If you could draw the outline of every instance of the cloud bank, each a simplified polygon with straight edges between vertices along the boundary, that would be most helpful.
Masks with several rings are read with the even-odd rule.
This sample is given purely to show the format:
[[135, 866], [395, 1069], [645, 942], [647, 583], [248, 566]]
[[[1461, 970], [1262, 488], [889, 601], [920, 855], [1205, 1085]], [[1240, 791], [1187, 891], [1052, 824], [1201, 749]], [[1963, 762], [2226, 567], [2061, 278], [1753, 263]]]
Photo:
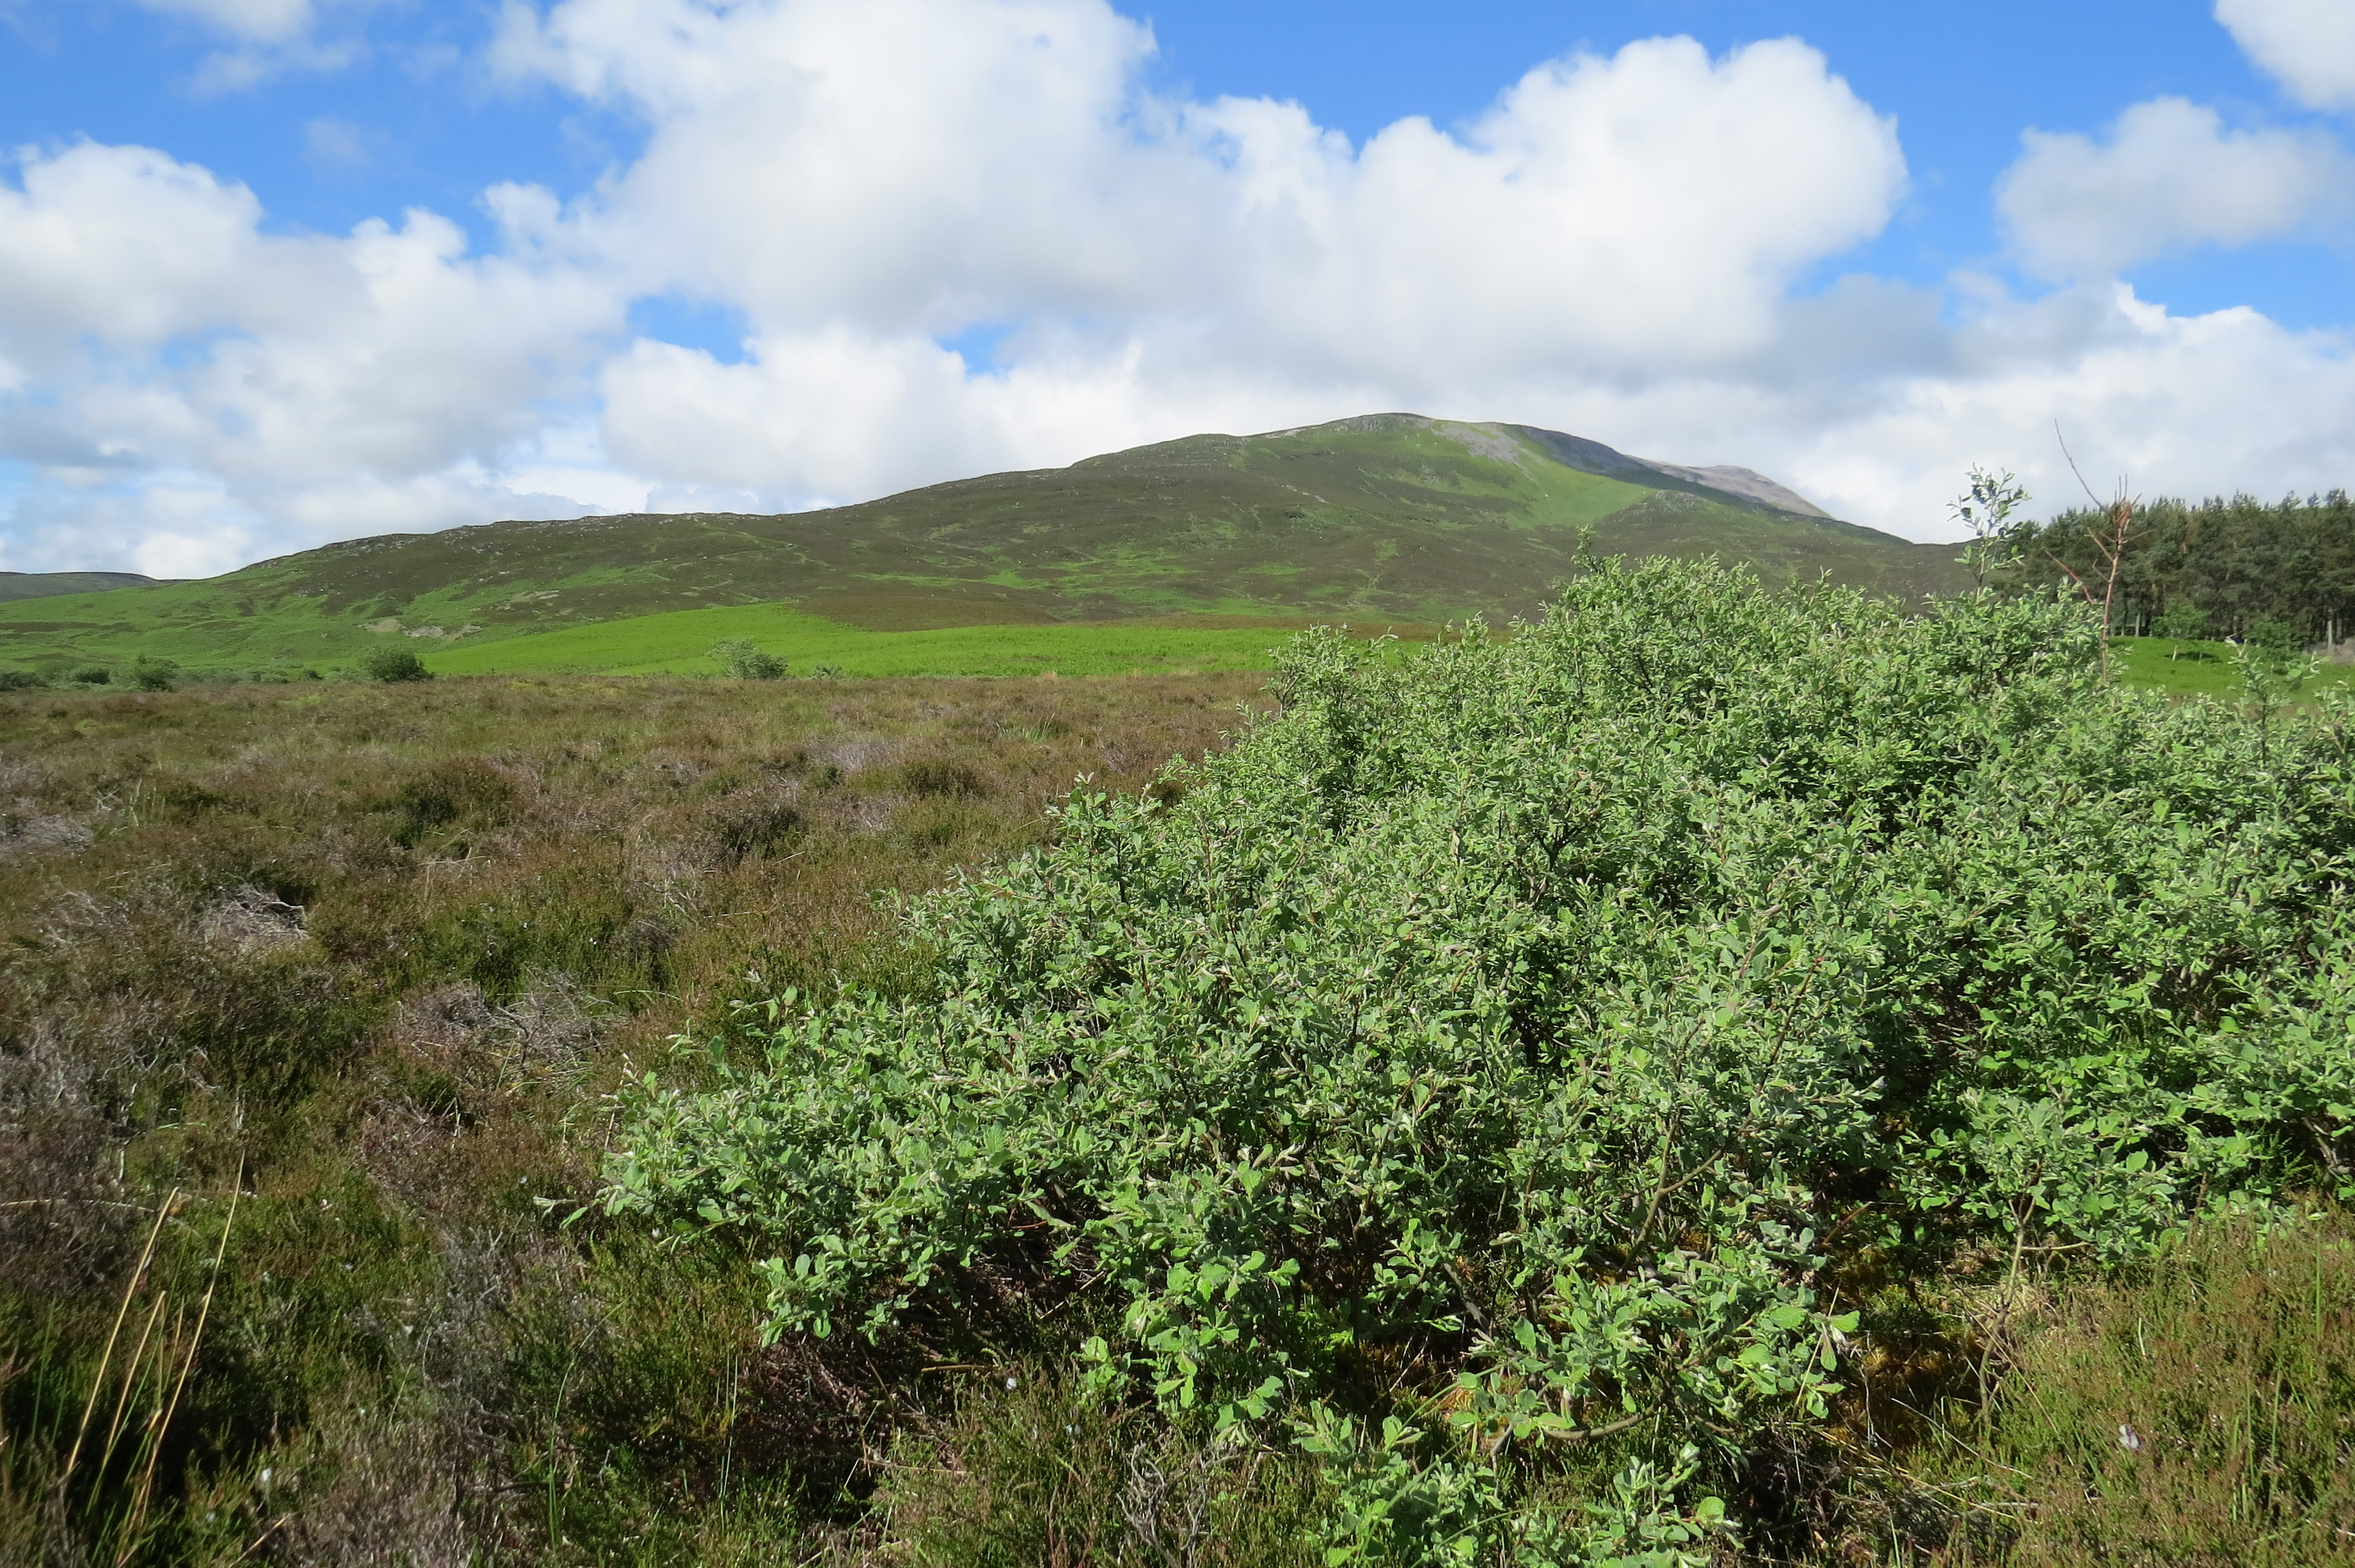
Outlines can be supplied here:
[[[201, 572], [329, 539], [508, 516], [664, 506], [791, 508], [1210, 429], [1264, 429], [1385, 408], [1549, 424], [1661, 458], [1764, 468], [1846, 516], [1923, 535], [1972, 461], [2039, 470], [2058, 417], [2076, 447], [2152, 491], [2339, 484], [2355, 381], [2342, 334], [2289, 332], [2248, 310], [2173, 317], [2115, 281], [2134, 262], [2187, 246], [2246, 243], [2331, 221], [2350, 182], [2345, 154], [2321, 133], [2228, 129], [2211, 110], [2171, 99], [2129, 108], [2105, 141], [2032, 132], [1996, 196], [2024, 268], [2056, 286], [2024, 299], [1977, 276], [1930, 291], [1857, 276], [1807, 294], [1802, 282], [1884, 228], [1908, 189], [1898, 131], [1802, 41], [1767, 40], [1714, 58], [1686, 38], [1544, 62], [1452, 132], [1410, 118], [1355, 144], [1289, 101], [1171, 100], [1143, 89], [1150, 32], [1096, 0], [509, 0], [487, 59], [503, 79], [629, 111], [647, 127], [642, 154], [572, 200], [520, 184], [484, 193], [500, 238], [476, 254], [445, 217], [416, 210], [334, 237], [277, 236], [247, 188], [156, 150], [90, 144], [19, 153], [0, 189], [0, 565]], [[651, 296], [720, 306], [744, 323], [735, 357], [631, 334], [630, 304]], [[156, 0], [260, 45], [307, 37], [302, 0]]]
[[2296, 100], [2318, 109], [2355, 108], [2355, 11], [2339, 0], [2217, 0], [2213, 13], [2253, 62], [2278, 79]]

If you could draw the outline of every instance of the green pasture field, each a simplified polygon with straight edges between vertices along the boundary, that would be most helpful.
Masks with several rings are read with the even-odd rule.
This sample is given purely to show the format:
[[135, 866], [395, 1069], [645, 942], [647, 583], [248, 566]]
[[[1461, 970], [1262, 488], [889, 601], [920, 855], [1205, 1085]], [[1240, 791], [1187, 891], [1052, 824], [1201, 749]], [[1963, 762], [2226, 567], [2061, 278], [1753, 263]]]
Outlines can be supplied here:
[[[2128, 683], [2173, 694], [2239, 699], [2245, 694], [2244, 683], [2234, 662], [2232, 646], [2220, 641], [2179, 641], [2158, 638], [2115, 638], [2110, 647], [2116, 672]], [[2355, 665], [2319, 664], [2305, 683], [2299, 695], [2307, 699], [2346, 685], [2355, 675]]]
[[[772, 603], [671, 612], [519, 637], [425, 655], [425, 663], [439, 675], [517, 673], [717, 674], [709, 650], [719, 641], [742, 638], [788, 660], [794, 673], [807, 675], [822, 666], [849, 677], [1081, 677], [1137, 673], [1224, 673], [1271, 669], [1273, 649], [1310, 623], [1214, 615], [1040, 626], [992, 625], [910, 631], [868, 631]], [[2126, 683], [2177, 694], [2236, 699], [2244, 692], [2229, 644], [2121, 637], [2111, 643], [2115, 672]], [[2306, 681], [2301, 695], [2310, 697], [2349, 683], [2355, 666], [2320, 664]], [[1369, 636], [1395, 635], [1402, 648], [1432, 641], [1437, 628], [1412, 624], [1353, 627]]]
[[[644, 616], [424, 654], [424, 662], [437, 675], [590, 673], [617, 675], [719, 673], [709, 650], [720, 640], [750, 640], [765, 652], [785, 658], [795, 674], [811, 674], [822, 666], [847, 677], [1031, 677], [1253, 671], [1273, 668], [1272, 650], [1307, 623], [1210, 617], [1052, 625], [984, 626], [904, 631], [868, 631], [773, 604], [708, 608]], [[1428, 639], [1431, 627], [1409, 626], [1394, 630], [1412, 640]]]
[[[412, 647], [434, 674], [452, 677], [502, 674], [713, 675], [721, 673], [709, 650], [721, 641], [744, 640], [786, 660], [795, 676], [826, 672], [853, 678], [1016, 678], [1234, 673], [1273, 669], [1274, 648], [1316, 621], [1303, 618], [1207, 613], [1111, 620], [877, 630], [769, 601], [664, 612], [449, 646], [392, 633], [368, 634], [367, 644]], [[350, 671], [352, 649], [304, 658], [297, 638], [260, 663], [236, 665], [227, 650], [177, 630], [124, 622], [112, 640], [82, 646], [76, 661], [113, 668], [119, 682], [137, 657], [178, 659], [186, 682], [200, 684], [306, 667], [332, 675]], [[2229, 643], [2121, 637], [2111, 643], [2116, 673], [2128, 683], [2176, 695], [2238, 699], [2244, 692]], [[1401, 651], [1429, 642], [1443, 630], [1433, 624], [1336, 616], [1365, 637], [1395, 637]], [[2355, 680], [2355, 666], [2318, 665], [2299, 694], [2307, 700]], [[0, 664], [59, 664], [30, 656], [53, 651], [27, 647]]]
[[[265, 647], [235, 646], [179, 629], [125, 620], [106, 636], [53, 647], [32, 637], [15, 641], [0, 657], [0, 666], [38, 669], [53, 680], [85, 665], [111, 669], [119, 683], [140, 657], [167, 658], [183, 666], [182, 681], [198, 684], [313, 671], [331, 676], [352, 670], [360, 654], [386, 645], [413, 649], [436, 675], [589, 673], [618, 675], [718, 673], [709, 650], [720, 640], [749, 640], [787, 660], [797, 675], [823, 667], [856, 677], [1065, 677], [1270, 669], [1272, 649], [1314, 620], [1216, 613], [1056, 624], [977, 625], [911, 630], [871, 630], [772, 601], [664, 612], [453, 645], [382, 631], [309, 649], [292, 633]], [[1430, 640], [1436, 627], [1335, 616], [1370, 636], [1395, 635], [1409, 643]]]

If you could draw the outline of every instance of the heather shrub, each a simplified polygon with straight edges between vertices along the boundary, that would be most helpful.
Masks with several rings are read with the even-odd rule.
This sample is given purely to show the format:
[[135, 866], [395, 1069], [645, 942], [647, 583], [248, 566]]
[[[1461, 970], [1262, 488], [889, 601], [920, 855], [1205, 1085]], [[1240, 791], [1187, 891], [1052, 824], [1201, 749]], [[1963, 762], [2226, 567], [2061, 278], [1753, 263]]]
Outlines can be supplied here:
[[2355, 836], [2345, 711], [2294, 721], [2143, 697], [2102, 682], [2097, 627], [2068, 602], [1968, 597], [1916, 614], [1828, 587], [1770, 595], [1738, 570], [1663, 561], [1593, 571], [1509, 641], [1479, 630], [1398, 663], [1327, 633], [1285, 654], [1281, 714], [1146, 798], [1074, 794], [1049, 847], [907, 906], [922, 970], [893, 994], [779, 995], [707, 1043], [687, 1082], [648, 1077], [607, 1171], [606, 1212], [724, 1234], [763, 1256], [770, 1331], [799, 1342], [921, 1343], [949, 1358], [1019, 1336], [1088, 1399], [1153, 1403], [1177, 1426], [1299, 1455], [1320, 1478], [1316, 1532], [1326, 1562], [1694, 1563], [1801, 1528], [1805, 1465], [1851, 1401], [1856, 1351], [1875, 1330], [1842, 1282], [1862, 1267], [1953, 1277], [2134, 1265], [2210, 1210], [2264, 1211], [2297, 1182], [2339, 1185], [2355, 1141], [2346, 854]]
[[987, 793], [987, 783], [970, 763], [956, 758], [924, 757], [903, 763], [900, 770], [902, 785], [912, 794], [922, 797], [969, 798]]

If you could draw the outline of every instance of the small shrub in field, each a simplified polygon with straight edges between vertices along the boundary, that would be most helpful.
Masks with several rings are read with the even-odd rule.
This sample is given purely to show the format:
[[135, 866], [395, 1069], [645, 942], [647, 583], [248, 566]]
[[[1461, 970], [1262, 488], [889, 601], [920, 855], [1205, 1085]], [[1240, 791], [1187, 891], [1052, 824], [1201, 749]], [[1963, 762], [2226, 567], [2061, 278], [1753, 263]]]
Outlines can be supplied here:
[[417, 653], [411, 650], [396, 646], [371, 650], [361, 662], [363, 671], [371, 680], [389, 683], [421, 682], [431, 680], [432, 676]]
[[2248, 627], [2244, 640], [2247, 644], [2278, 654], [2294, 653], [2303, 646], [2303, 640], [2294, 626], [2278, 619], [2264, 618], [2256, 620]]
[[0, 669], [0, 692], [41, 689], [48, 683], [37, 672], [24, 669]]
[[153, 692], [171, 691], [176, 683], [181, 668], [176, 661], [161, 658], [143, 657], [135, 661], [132, 668], [133, 683], [140, 690]]
[[104, 667], [90, 666], [74, 670], [69, 678], [73, 683], [94, 685], [110, 684], [112, 680], [111, 671]]
[[2172, 605], [2150, 624], [2148, 635], [2177, 642], [2200, 640], [2207, 634], [2211, 619], [2208, 612], [2186, 600]]
[[725, 640], [712, 646], [710, 655], [727, 675], [735, 679], [766, 681], [783, 679], [788, 673], [788, 662], [784, 658], [766, 652], [748, 640]]
[[1597, 569], [1511, 640], [1472, 634], [1394, 663], [1334, 634], [1306, 636], [1284, 656], [1281, 715], [1191, 768], [1174, 804], [1078, 794], [1045, 850], [911, 907], [925, 972], [896, 994], [777, 999], [703, 1084], [646, 1086], [606, 1171], [609, 1212], [730, 1233], [764, 1257], [772, 1328], [814, 1343], [849, 1334], [955, 1346], [1028, 1306], [1051, 1366], [1090, 1397], [1153, 1399], [1171, 1420], [1295, 1451], [1318, 1468], [1326, 1562], [1699, 1563], [1737, 1540], [1805, 1539], [1787, 1458], [1822, 1443], [1872, 1329], [1833, 1285], [1859, 1252], [1928, 1276], [1989, 1257], [2128, 1266], [2211, 1204], [2262, 1205], [2355, 1162], [2355, 709], [2301, 721], [2146, 697], [2103, 681], [2100, 625], [2069, 603], [1971, 595], [1919, 613], [1822, 586], [1775, 594], [1712, 564]]

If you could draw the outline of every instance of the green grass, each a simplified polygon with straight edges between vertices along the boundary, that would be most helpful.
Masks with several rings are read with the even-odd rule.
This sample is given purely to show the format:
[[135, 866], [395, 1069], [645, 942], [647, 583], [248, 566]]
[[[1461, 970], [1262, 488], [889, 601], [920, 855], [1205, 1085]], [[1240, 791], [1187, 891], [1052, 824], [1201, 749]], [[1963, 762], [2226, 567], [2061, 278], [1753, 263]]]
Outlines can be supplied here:
[[2355, 1339], [2355, 1241], [2343, 1213], [2326, 1213], [2301, 1223], [2222, 1224], [2197, 1231], [2125, 1279], [2083, 1283], [2041, 1311], [1998, 1409], [1994, 1433], [2032, 1524], [2019, 1531], [2017, 1563], [2157, 1563], [2276, 1568], [2345, 1560], [2355, 1531], [2355, 1471], [2348, 1462], [2349, 1432], [2355, 1431], [2355, 1383], [2347, 1357]]
[[[2224, 642], [2180, 641], [2154, 638], [2121, 638], [2113, 640], [2111, 647], [2115, 672], [2129, 683], [2178, 695], [2238, 700], [2245, 696], [2245, 689], [2233, 660], [2234, 650]], [[2355, 675], [2355, 665], [2321, 664], [2306, 682], [2300, 695], [2307, 699], [2346, 685]]]
[[[722, 639], [747, 639], [789, 661], [793, 673], [808, 674], [824, 666], [849, 677], [953, 676], [982, 677], [1071, 676], [1256, 671], [1273, 667], [1272, 650], [1295, 630], [1280, 623], [1241, 627], [1191, 622], [970, 627], [901, 632], [865, 631], [775, 604], [671, 611], [432, 653], [425, 662], [438, 674], [570, 673], [710, 674], [719, 673], [708, 650]], [[1409, 627], [1409, 635], [1428, 636], [1428, 628]]]
[[[250, 656], [229, 670], [240, 675], [314, 668], [334, 674], [389, 642], [413, 648], [438, 675], [576, 673], [619, 675], [719, 673], [708, 651], [723, 639], [748, 639], [789, 661], [794, 674], [810, 674], [822, 666], [851, 677], [1075, 677], [1183, 672], [1237, 672], [1272, 669], [1271, 650], [1314, 620], [1254, 614], [1250, 604], [1224, 600], [1210, 612], [1076, 623], [985, 624], [876, 631], [776, 601], [658, 612], [450, 645], [432, 639], [282, 624], [268, 642], [229, 647], [224, 633], [169, 630], [109, 594], [117, 620], [106, 637], [76, 642], [73, 654], [17, 644], [9, 662], [62, 670], [85, 663], [109, 664], [123, 682], [133, 659], [158, 648], [186, 663], [195, 679], [220, 670], [233, 651]], [[2122, 638], [2112, 642], [2116, 673], [2129, 683], [2174, 694], [2236, 700], [2244, 694], [2229, 644]], [[1369, 635], [1395, 635], [1407, 644], [1429, 641], [1436, 626], [1343, 610], [1330, 617]], [[2308, 679], [2301, 694], [2307, 699], [2355, 680], [2355, 667], [2324, 664]], [[313, 641], [333, 648], [336, 657], [304, 653]]]

